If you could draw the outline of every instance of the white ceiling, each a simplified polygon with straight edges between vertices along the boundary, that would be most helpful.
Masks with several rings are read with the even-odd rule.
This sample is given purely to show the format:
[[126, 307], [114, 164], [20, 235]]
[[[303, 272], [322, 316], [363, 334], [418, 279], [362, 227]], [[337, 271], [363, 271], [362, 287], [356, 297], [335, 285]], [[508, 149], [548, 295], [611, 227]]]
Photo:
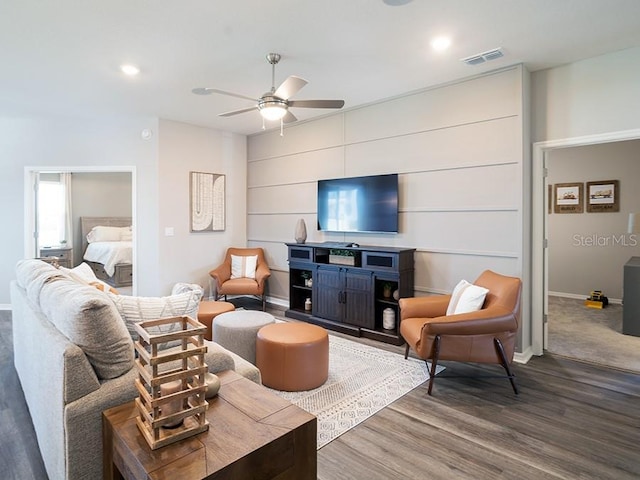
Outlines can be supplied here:
[[[283, 55], [276, 69], [276, 85], [293, 73], [310, 81], [293, 99], [345, 99], [345, 109], [521, 62], [533, 71], [640, 45], [640, 0], [416, 0], [403, 6], [389, 6], [381, 0], [51, 0], [1, 0], [0, 5], [0, 116], [108, 116], [131, 115], [154, 116], [245, 134], [261, 131], [262, 123], [256, 111], [229, 118], [217, 117], [218, 113], [250, 106], [247, 100], [219, 95], [197, 96], [191, 93], [192, 87], [213, 87], [258, 98], [271, 87], [271, 68], [263, 56], [270, 51]], [[504, 49], [505, 57], [471, 68], [459, 59], [498, 47]], [[433, 52], [429, 44], [433, 37], [444, 34], [452, 36], [453, 45], [444, 55]], [[119, 72], [121, 63], [135, 63], [142, 72], [132, 79]], [[326, 110], [292, 109], [300, 120], [326, 114]]]

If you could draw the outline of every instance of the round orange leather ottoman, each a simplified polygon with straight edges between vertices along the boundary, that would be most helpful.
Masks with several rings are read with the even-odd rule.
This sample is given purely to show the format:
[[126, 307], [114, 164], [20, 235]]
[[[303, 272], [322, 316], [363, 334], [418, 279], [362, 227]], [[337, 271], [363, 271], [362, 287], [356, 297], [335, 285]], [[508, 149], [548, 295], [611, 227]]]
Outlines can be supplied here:
[[256, 345], [256, 366], [260, 369], [263, 385], [282, 391], [301, 391], [314, 389], [325, 383], [328, 376], [329, 354], [329, 345], [327, 331], [321, 327], [305, 323], [275, 323], [261, 328], [257, 334]]
[[217, 301], [202, 301], [199, 306], [198, 313], [198, 321], [207, 327], [207, 331], [204, 336], [205, 339], [211, 341], [212, 339], [212, 327], [213, 319], [218, 315], [235, 310], [235, 306], [231, 302]]

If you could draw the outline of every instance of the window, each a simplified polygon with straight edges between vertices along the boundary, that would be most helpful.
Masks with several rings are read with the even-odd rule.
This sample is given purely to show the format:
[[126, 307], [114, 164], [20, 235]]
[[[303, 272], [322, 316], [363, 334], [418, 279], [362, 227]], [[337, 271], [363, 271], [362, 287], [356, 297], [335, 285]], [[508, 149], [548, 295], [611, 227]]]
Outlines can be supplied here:
[[67, 195], [71, 193], [67, 191], [66, 174], [52, 173], [47, 173], [40, 176], [37, 189], [37, 236], [38, 248], [49, 247], [57, 247], [61, 245], [70, 245], [71, 241], [69, 237], [70, 227], [68, 220], [70, 213], [68, 209]]

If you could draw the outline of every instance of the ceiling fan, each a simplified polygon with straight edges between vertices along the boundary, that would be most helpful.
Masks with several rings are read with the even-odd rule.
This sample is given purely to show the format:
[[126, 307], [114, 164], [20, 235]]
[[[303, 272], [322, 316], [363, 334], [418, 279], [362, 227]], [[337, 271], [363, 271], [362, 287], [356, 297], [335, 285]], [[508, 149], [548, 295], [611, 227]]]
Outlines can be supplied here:
[[214, 93], [232, 96], [257, 102], [256, 105], [219, 114], [219, 116], [226, 117], [248, 112], [257, 109], [264, 120], [281, 120], [281, 124], [294, 122], [298, 120], [288, 107], [313, 108], [325, 108], [338, 109], [344, 107], [344, 100], [290, 100], [294, 95], [309, 82], [297, 76], [289, 76], [275, 89], [275, 65], [281, 60], [281, 55], [277, 53], [270, 53], [265, 56], [267, 60], [272, 66], [272, 85], [270, 91], [257, 98], [213, 88], [193, 88], [192, 93], [199, 95], [208, 95]]

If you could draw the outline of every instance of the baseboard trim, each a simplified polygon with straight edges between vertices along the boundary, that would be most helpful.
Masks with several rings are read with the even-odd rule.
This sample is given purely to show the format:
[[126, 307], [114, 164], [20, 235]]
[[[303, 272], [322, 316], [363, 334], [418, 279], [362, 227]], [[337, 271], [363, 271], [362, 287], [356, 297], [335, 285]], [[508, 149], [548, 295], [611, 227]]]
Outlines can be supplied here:
[[275, 297], [267, 296], [266, 302], [271, 304], [286, 308], [287, 310], [289, 307], [289, 301], [287, 300]]
[[514, 357], [514, 362], [522, 364], [526, 364], [532, 358], [533, 354], [531, 347], [527, 347], [524, 352], [515, 352]]
[[11, 305], [12, 304], [0, 304], [0, 310], [12, 310]]

